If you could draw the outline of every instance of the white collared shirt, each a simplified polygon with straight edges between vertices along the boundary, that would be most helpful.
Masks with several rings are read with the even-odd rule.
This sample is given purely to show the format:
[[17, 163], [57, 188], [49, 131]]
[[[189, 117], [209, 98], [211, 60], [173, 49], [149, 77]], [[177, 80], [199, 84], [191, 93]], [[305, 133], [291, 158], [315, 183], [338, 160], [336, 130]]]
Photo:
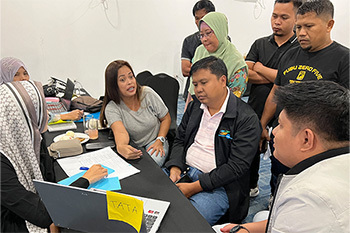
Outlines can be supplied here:
[[204, 173], [207, 173], [216, 168], [216, 164], [214, 142], [215, 134], [219, 125], [221, 121], [222, 117], [226, 110], [229, 97], [229, 90], [227, 87], [227, 95], [223, 104], [218, 112], [211, 116], [207, 107], [205, 104], [201, 104], [200, 108], [203, 109], [203, 113], [198, 131], [195, 137], [193, 144], [189, 148], [187, 152], [186, 159], [186, 164], [190, 166], [198, 169]]

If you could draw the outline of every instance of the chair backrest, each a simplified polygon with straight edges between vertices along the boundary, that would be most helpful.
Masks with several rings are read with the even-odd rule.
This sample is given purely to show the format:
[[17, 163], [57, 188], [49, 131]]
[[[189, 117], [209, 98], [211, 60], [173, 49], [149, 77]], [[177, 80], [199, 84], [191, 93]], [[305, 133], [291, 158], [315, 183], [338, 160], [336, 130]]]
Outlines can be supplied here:
[[148, 78], [147, 81], [146, 85], [152, 88], [163, 100], [167, 107], [168, 107], [171, 118], [171, 124], [170, 129], [176, 129], [177, 127], [176, 120], [177, 122], [177, 108], [178, 100], [179, 84], [177, 80], [170, 76], [164, 73], [160, 73]]
[[136, 75], [136, 79], [139, 84], [143, 86], [144, 85], [146, 85], [148, 78], [153, 76], [153, 75], [150, 71], [146, 70], [142, 72], [140, 72], [140, 73]]
[[146, 85], [150, 87], [161, 97], [168, 109], [171, 117], [171, 123], [167, 137], [169, 144], [169, 155], [171, 152], [173, 143], [176, 135], [177, 125], [177, 108], [178, 100], [179, 84], [177, 80], [170, 76], [164, 73], [162, 73], [152, 76], [148, 77], [144, 85]]

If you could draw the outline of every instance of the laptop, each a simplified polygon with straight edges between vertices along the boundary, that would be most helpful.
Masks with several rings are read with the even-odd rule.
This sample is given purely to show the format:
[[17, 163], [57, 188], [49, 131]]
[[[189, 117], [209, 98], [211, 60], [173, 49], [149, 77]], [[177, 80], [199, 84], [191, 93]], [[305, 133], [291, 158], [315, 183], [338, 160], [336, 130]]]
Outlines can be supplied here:
[[[101, 190], [91, 190], [75, 187], [62, 185], [44, 181], [33, 180], [35, 187], [39, 194], [55, 225], [61, 227], [86, 232], [136, 232], [136, 230], [128, 224], [124, 222], [115, 220], [108, 220], [106, 197], [105, 191]], [[155, 233], [158, 229], [165, 214], [170, 204], [170, 202], [163, 201], [136, 196], [131, 196], [142, 200], [144, 203], [144, 216], [143, 218], [140, 232]]]
[[61, 100], [58, 102], [48, 102], [47, 104], [47, 110], [53, 113], [59, 113], [68, 111], [70, 108], [71, 100], [73, 96], [75, 86], [74, 82], [67, 78], [67, 81], [65, 91], [63, 97], [59, 99]]

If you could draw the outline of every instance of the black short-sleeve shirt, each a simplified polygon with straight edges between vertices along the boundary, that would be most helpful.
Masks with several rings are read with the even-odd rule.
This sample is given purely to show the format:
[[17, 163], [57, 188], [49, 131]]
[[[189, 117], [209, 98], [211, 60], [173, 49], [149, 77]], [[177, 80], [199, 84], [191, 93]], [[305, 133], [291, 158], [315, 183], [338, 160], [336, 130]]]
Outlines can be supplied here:
[[[278, 46], [274, 39], [274, 34], [269, 36], [263, 37], [256, 40], [251, 47], [249, 52], [245, 60], [253, 63], [260, 62], [265, 66], [273, 69], [277, 69], [282, 56], [290, 49], [298, 46], [299, 44], [295, 35], [294, 35], [287, 41], [282, 45]], [[260, 120], [264, 108], [265, 102], [268, 96], [273, 85], [273, 82], [268, 84], [252, 84], [251, 88], [248, 102], [250, 106], [254, 109]]]
[[325, 48], [315, 52], [310, 52], [303, 50], [300, 46], [287, 52], [285, 57], [282, 59], [278, 68], [278, 73], [275, 82], [276, 85], [281, 86], [291, 83], [295, 83], [304, 81], [321, 80], [326, 80], [333, 81], [349, 89], [349, 48], [346, 47], [336, 42], [334, 42]]
[[[300, 47], [297, 47], [287, 52], [279, 64], [277, 76], [274, 83], [279, 86], [283, 86], [292, 83], [298, 83], [303, 81], [324, 80], [333, 81], [349, 89], [349, 55], [350, 49], [336, 42], [333, 42], [332, 44], [325, 48], [315, 52], [309, 52], [304, 50]], [[282, 109], [278, 105], [274, 116], [277, 118]], [[274, 126], [278, 124], [276, 120], [273, 124]]]
[[199, 31], [196, 32], [188, 36], [184, 39], [182, 48], [181, 59], [185, 59], [191, 61], [192, 63], [192, 58], [194, 57], [195, 51], [198, 46], [201, 45], [201, 42], [199, 38]]

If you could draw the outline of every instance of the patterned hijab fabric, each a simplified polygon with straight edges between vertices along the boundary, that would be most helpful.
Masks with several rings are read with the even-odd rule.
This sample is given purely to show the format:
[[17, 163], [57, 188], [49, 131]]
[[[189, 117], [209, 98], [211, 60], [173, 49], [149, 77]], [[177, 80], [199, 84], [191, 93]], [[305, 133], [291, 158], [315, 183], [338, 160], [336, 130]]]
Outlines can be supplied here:
[[7, 82], [12, 82], [14, 78], [15, 75], [20, 67], [23, 67], [27, 72], [27, 69], [24, 63], [20, 60], [16, 58], [12, 57], [8, 57], [1, 59], [0, 64], [1, 62], [1, 68], [0, 85]]
[[[33, 81], [21, 81], [19, 82], [6, 83], [0, 86], [0, 150], [7, 158], [13, 166], [17, 175], [19, 182], [23, 185], [26, 190], [36, 193], [32, 179], [43, 180], [40, 168], [40, 152], [41, 134], [45, 129], [47, 122], [47, 115], [46, 104], [41, 84]], [[29, 232], [47, 232], [46, 230], [38, 227], [26, 221]]]

